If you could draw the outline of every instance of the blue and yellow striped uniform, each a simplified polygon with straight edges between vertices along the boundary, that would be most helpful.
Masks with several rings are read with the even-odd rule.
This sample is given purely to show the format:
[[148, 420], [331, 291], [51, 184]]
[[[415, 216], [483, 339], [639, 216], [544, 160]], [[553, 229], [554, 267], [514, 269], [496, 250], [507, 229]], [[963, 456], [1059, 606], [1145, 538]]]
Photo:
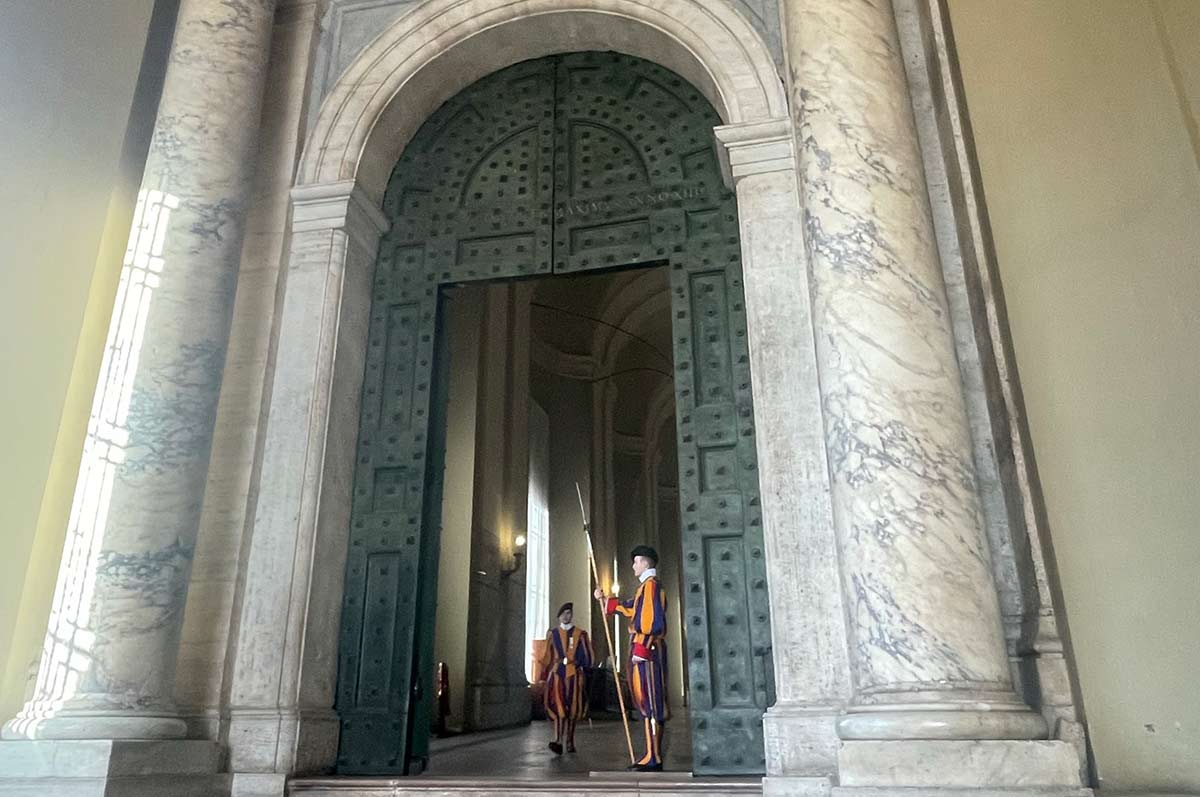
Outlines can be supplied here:
[[665, 688], [663, 643], [666, 632], [666, 593], [656, 576], [651, 576], [642, 582], [632, 599], [622, 602], [610, 597], [606, 610], [608, 614], [619, 614], [629, 619], [630, 653], [629, 685], [634, 704], [643, 718], [647, 754], [638, 764], [661, 764], [661, 724], [667, 717]]
[[544, 661], [547, 683], [544, 698], [546, 714], [552, 720], [578, 720], [587, 716], [586, 683], [585, 668], [593, 667], [593, 650], [587, 633], [576, 627], [564, 629], [560, 626], [549, 630]]

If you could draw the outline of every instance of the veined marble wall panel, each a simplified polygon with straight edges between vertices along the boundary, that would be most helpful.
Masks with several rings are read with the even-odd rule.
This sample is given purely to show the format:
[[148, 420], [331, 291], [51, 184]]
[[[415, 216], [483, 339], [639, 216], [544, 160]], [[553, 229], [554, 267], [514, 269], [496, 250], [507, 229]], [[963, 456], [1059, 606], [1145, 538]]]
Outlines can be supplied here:
[[239, 574], [244, 530], [253, 497], [254, 470], [264, 418], [262, 404], [270, 366], [270, 347], [280, 270], [284, 256], [290, 205], [289, 194], [303, 141], [301, 126], [318, 9], [316, 0], [296, 0], [280, 4], [276, 14], [256, 173], [242, 254], [230, 341], [219, 402], [213, 449], [188, 595], [178, 663], [176, 699], [187, 713], [192, 735], [215, 739]]
[[782, 28], [779, 5], [780, 0], [731, 0], [737, 11], [747, 18], [766, 43], [770, 51], [782, 78], [784, 71], [784, 53]]
[[311, 89], [311, 102], [305, 129], [311, 129], [320, 103], [354, 58], [393, 21], [424, 0], [331, 0], [320, 22], [320, 33], [313, 68], [313, 79]]

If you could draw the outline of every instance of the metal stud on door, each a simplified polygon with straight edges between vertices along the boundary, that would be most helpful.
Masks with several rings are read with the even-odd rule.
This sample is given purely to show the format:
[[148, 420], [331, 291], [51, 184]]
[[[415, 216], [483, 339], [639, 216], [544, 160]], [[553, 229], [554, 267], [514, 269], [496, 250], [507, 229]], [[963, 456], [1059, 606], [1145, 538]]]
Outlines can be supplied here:
[[737, 240], [716, 233], [709, 239], [691, 240], [672, 263], [673, 319], [676, 368], [676, 400], [683, 554], [684, 610], [693, 738], [693, 769], [699, 774], [758, 773], [765, 767], [761, 717], [774, 698], [768, 605], [745, 324]]

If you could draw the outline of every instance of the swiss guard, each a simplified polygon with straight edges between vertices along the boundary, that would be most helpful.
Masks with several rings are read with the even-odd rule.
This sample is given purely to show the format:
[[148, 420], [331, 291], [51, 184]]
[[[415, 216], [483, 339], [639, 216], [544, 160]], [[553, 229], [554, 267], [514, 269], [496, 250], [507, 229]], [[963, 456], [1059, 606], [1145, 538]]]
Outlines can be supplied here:
[[567, 602], [558, 609], [559, 626], [548, 631], [546, 645], [546, 653], [543, 662], [547, 676], [544, 704], [547, 717], [554, 723], [555, 739], [547, 746], [558, 756], [565, 751], [572, 753], [576, 752], [574, 737], [577, 721], [587, 716], [586, 669], [593, 666], [593, 650], [587, 633], [573, 624], [573, 603]]
[[[663, 642], [666, 634], [666, 595], [656, 575], [658, 553], [650, 546], [640, 545], [631, 550], [632, 568], [641, 583], [631, 600], [622, 602], [615, 598], [607, 598], [606, 615], [619, 614], [629, 619], [631, 659], [628, 678], [633, 701], [642, 718], [646, 749], [645, 755], [628, 769], [651, 772], [662, 770], [662, 738], [667, 715], [666, 704]], [[606, 599], [603, 589], [595, 590], [595, 597], [602, 602]]]

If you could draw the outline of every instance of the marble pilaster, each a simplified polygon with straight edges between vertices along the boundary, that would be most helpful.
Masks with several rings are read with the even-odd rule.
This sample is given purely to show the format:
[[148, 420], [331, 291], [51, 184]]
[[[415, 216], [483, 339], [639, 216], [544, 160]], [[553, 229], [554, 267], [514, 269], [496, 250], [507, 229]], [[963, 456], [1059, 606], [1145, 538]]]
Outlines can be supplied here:
[[294, 188], [292, 195], [292, 230], [275, 353], [257, 498], [235, 623], [236, 643], [229, 678], [229, 749], [231, 771], [239, 774], [310, 772], [332, 764], [337, 752], [338, 720], [333, 710], [338, 632], [348, 537], [351, 488], [373, 275], [379, 237], [388, 225], [376, 204], [351, 181]]
[[736, 188], [741, 236], [756, 428], [757, 444], [771, 615], [776, 701], [763, 718], [768, 785], [771, 790], [795, 791], [794, 778], [836, 774], [837, 719], [850, 697], [849, 663], [825, 450], [807, 270], [805, 265], [791, 123], [784, 118], [756, 123], [724, 126], [716, 129], [720, 158], [728, 181]]
[[891, 3], [798, 0], [785, 5], [793, 105], [798, 131], [805, 237], [811, 275], [821, 393], [850, 639], [855, 698], [838, 727], [842, 739], [1018, 739], [1045, 736], [1045, 723], [1014, 694], [978, 493], [967, 414], [915, 125]]
[[4, 727], [5, 738], [62, 739], [147, 739], [180, 737], [187, 731], [173, 704], [175, 669], [189, 573], [198, 527], [229, 333], [275, 1], [182, 0], [172, 48], [97, 387], [34, 698]]
[[267, 423], [262, 404], [269, 387], [272, 335], [277, 317], [277, 293], [286, 269], [286, 230], [291, 218], [290, 192], [301, 147], [306, 77], [311, 60], [311, 45], [319, 20], [320, 4], [314, 0], [277, 0], [256, 160], [255, 178], [248, 209], [229, 348], [227, 352], [197, 546], [193, 561], [181, 640], [175, 696], [189, 728], [189, 737], [219, 738], [234, 613], [233, 607], [240, 581], [243, 547], [253, 507], [257, 456]]

